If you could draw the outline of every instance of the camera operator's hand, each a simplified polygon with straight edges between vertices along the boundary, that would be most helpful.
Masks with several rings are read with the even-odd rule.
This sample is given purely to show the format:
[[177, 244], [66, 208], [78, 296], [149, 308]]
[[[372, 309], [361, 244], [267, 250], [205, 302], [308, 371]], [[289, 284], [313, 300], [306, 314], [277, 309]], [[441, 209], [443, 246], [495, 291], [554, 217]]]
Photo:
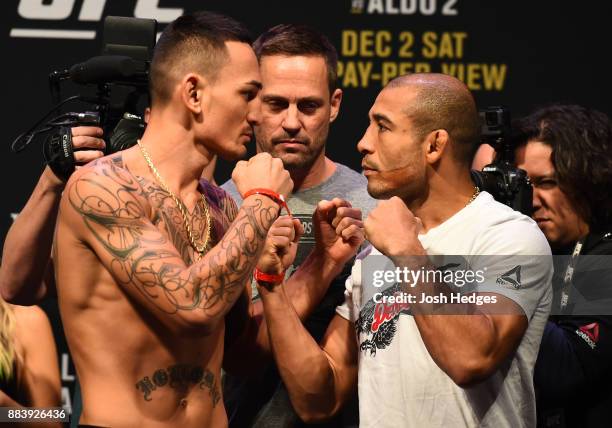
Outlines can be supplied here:
[[94, 160], [103, 157], [106, 144], [102, 138], [103, 136], [103, 132], [102, 128], [90, 126], [80, 126], [72, 128], [72, 140], [73, 144], [75, 161], [77, 168]]
[[[103, 157], [106, 144], [103, 138], [103, 132], [102, 128], [93, 126], [78, 126], [71, 129], [75, 161], [77, 169], [86, 164], [96, 159]], [[56, 176], [48, 166], [43, 173], [52, 185], [59, 188], [63, 188], [65, 181]]]

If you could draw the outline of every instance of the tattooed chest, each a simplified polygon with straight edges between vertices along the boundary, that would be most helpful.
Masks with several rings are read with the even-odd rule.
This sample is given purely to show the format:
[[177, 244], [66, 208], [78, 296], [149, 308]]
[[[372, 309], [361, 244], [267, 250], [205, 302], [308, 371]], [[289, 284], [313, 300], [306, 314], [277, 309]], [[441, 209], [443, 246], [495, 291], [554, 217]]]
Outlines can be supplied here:
[[197, 203], [193, 210], [189, 211], [185, 209], [182, 213], [175, 200], [166, 192], [160, 188], [150, 186], [145, 189], [145, 193], [152, 209], [151, 214], [151, 222], [163, 233], [164, 233], [180, 254], [185, 263], [190, 264], [193, 262], [195, 253], [189, 237], [189, 229], [194, 240], [199, 245], [205, 240], [205, 236], [207, 225], [206, 217], [201, 203]]

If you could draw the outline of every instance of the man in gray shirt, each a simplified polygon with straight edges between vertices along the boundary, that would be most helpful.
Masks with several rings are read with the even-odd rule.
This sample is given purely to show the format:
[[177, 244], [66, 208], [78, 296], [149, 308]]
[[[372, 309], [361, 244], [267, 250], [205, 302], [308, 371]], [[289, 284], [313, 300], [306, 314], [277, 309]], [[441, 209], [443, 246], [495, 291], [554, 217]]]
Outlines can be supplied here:
[[[304, 234], [300, 241], [294, 266], [288, 270], [288, 275], [305, 259], [315, 244], [312, 216], [319, 201], [339, 197], [350, 202], [353, 207], [361, 209], [364, 219], [377, 202], [366, 191], [367, 181], [364, 176], [341, 164], [334, 162], [324, 155], [330, 123], [338, 116], [343, 91], [336, 87], [337, 67], [337, 52], [326, 37], [309, 27], [298, 25], [280, 25], [270, 29], [259, 37], [253, 46], [259, 61], [263, 87], [262, 94], [262, 119], [255, 131], [258, 152], [265, 151], [282, 160], [294, 183], [294, 189], [288, 204], [294, 217], [299, 218], [304, 227]], [[259, 377], [246, 382], [228, 376], [225, 387], [226, 406], [231, 426], [302, 426], [301, 422], [293, 410], [275, 367], [271, 367]], [[321, 303], [305, 324], [315, 339], [320, 340], [334, 314], [335, 309], [344, 299], [344, 282], [350, 271], [350, 262], [344, 272], [333, 281]], [[241, 197], [232, 180], [221, 185], [240, 205]], [[343, 426], [340, 417], [327, 426]], [[254, 289], [254, 299], [258, 298]]]

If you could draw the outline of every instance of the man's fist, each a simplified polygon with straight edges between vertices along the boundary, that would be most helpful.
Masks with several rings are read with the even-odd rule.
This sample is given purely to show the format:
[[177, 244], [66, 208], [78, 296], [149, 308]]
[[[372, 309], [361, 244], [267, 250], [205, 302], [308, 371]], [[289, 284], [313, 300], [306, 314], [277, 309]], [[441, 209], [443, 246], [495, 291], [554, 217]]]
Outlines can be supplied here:
[[370, 212], [364, 224], [366, 239], [376, 248], [384, 254], [392, 258], [394, 257], [424, 255], [424, 250], [418, 239], [418, 235], [422, 226], [420, 219], [415, 216], [401, 199], [397, 197], [393, 197], [387, 200], [381, 200], [378, 204], [375, 209]]
[[320, 251], [329, 259], [340, 265], [344, 265], [357, 251], [364, 240], [364, 234], [361, 210], [356, 208], [352, 208], [351, 204], [347, 201], [335, 197], [332, 201], [323, 200], [319, 202], [313, 216], [313, 222], [315, 229], [316, 251]]
[[247, 161], [239, 161], [233, 171], [232, 178], [237, 188], [241, 195], [254, 188], [262, 188], [269, 189], [282, 195], [287, 198], [293, 188], [293, 182], [290, 177], [289, 173], [285, 169], [280, 159], [274, 158], [268, 153], [263, 152], [258, 154]]
[[273, 224], [269, 230], [263, 250], [257, 264], [257, 268], [261, 271], [268, 274], [279, 274], [283, 272], [292, 264], [295, 259], [299, 240], [304, 231], [300, 221], [289, 216], [280, 216]]

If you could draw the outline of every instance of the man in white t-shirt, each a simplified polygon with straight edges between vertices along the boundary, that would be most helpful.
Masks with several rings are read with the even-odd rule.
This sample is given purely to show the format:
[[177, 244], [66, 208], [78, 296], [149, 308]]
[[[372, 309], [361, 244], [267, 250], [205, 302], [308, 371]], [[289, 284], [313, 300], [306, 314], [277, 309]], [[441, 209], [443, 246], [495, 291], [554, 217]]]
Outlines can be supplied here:
[[487, 192], [480, 192], [471, 180], [469, 167], [480, 132], [477, 109], [470, 91], [458, 79], [438, 74], [413, 74], [392, 80], [378, 96], [369, 113], [370, 125], [358, 145], [370, 195], [382, 200], [365, 221], [365, 232], [372, 246], [359, 256], [347, 281], [346, 302], [339, 308], [320, 346], [306, 332], [287, 299], [282, 284], [259, 284], [274, 354], [294, 407], [303, 420], [323, 420], [338, 411], [358, 381], [361, 427], [446, 427], [469, 426], [514, 427], [535, 425], [535, 401], [532, 376], [541, 337], [550, 308], [552, 264], [548, 242], [532, 220], [495, 201]]

